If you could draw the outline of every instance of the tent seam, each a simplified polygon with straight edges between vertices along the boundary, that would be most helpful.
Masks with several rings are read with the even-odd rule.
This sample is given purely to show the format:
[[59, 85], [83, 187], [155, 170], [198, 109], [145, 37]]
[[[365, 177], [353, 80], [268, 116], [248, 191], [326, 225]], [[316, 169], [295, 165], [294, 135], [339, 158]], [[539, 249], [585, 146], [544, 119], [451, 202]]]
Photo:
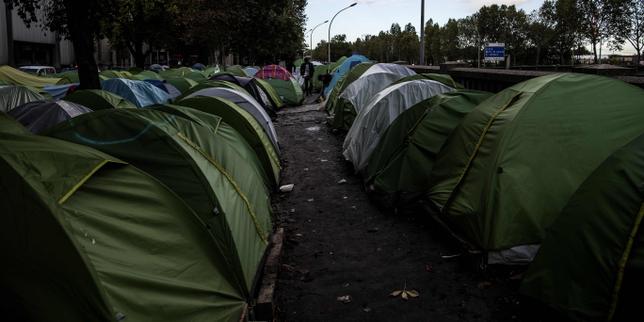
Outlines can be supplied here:
[[106, 164], [111, 161], [107, 160], [102, 160], [101, 162], [94, 167], [91, 171], [81, 178], [82, 179], [78, 182], [66, 193], [58, 200], [58, 204], [61, 205], [67, 201], [76, 191], [100, 169]]

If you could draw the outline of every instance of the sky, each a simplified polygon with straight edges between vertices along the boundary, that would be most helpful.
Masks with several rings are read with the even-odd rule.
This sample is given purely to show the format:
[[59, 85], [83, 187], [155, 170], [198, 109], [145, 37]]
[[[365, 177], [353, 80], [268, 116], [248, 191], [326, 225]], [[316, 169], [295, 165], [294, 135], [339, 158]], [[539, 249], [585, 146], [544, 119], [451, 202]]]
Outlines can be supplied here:
[[[307, 32], [318, 24], [331, 19], [333, 15], [341, 9], [357, 1], [357, 5], [339, 14], [333, 22], [331, 33], [331, 37], [337, 34], [347, 34], [347, 40], [352, 41], [367, 34], [376, 35], [382, 30], [389, 30], [392, 23], [399, 23], [401, 27], [411, 22], [415, 26], [418, 33], [420, 33], [420, 12], [421, 0], [308, 0], [306, 12], [308, 18], [306, 26]], [[425, 21], [432, 19], [442, 25], [450, 18], [461, 18], [472, 14], [484, 5], [497, 4], [513, 4], [528, 13], [541, 6], [544, 0], [425, 0]], [[323, 39], [327, 39], [328, 23], [317, 28], [313, 34], [313, 47]], [[306, 33], [306, 41], [310, 44], [310, 34]], [[630, 46], [626, 45], [624, 51], [630, 51]]]

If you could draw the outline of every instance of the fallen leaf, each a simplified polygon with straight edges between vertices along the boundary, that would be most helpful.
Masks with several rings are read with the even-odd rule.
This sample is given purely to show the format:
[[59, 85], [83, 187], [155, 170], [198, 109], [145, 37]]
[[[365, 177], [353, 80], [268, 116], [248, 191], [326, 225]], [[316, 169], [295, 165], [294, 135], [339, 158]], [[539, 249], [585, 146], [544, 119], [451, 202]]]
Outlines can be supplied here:
[[415, 290], [410, 290], [408, 291], [405, 292], [411, 297], [414, 298], [419, 297], [419, 292]]
[[394, 292], [390, 293], [390, 296], [395, 297], [399, 296], [402, 292], [402, 290], [395, 290], [397, 291], [392, 291]]
[[403, 291], [401, 295], [401, 297], [403, 300], [407, 300], [408, 298], [407, 294], [409, 294], [405, 291]]

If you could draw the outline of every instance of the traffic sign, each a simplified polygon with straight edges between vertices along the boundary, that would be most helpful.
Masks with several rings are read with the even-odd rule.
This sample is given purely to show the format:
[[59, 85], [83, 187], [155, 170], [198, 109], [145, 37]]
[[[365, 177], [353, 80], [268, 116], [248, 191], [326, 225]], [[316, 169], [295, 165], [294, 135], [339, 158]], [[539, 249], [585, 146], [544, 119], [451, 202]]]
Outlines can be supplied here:
[[503, 43], [490, 43], [485, 47], [484, 52], [484, 60], [487, 61], [501, 61], [505, 60], [505, 44]]

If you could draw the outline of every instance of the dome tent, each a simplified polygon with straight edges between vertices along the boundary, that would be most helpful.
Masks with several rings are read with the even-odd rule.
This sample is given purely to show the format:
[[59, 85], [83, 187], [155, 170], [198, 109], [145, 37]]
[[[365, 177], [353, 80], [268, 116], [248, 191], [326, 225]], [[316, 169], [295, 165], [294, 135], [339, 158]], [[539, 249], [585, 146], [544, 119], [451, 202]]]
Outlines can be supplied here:
[[24, 104], [8, 112], [8, 115], [14, 118], [29, 130], [34, 133], [40, 133], [56, 125], [79, 115], [92, 112], [92, 110], [84, 106], [62, 100], [56, 101], [39, 101]]
[[218, 122], [216, 129], [199, 123], [151, 109], [117, 109], [100, 111], [83, 115], [60, 125], [50, 132], [50, 136], [94, 147], [123, 159], [140, 169], [152, 175], [181, 197], [194, 211], [205, 227], [211, 230], [217, 247], [225, 254], [226, 265], [236, 286], [246, 295], [250, 293], [260, 263], [267, 245], [267, 239], [272, 230], [270, 212], [270, 202], [261, 174], [261, 166], [254, 153], [236, 131], [223, 122]]
[[361, 109], [365, 107], [374, 96], [379, 92], [404, 77], [416, 75], [414, 71], [404, 66], [393, 64], [375, 64], [369, 68], [356, 80], [349, 85], [339, 94], [334, 111], [334, 119], [333, 123], [336, 127], [348, 130], [352, 125], [356, 115], [359, 114]]
[[279, 144], [277, 135], [272, 121], [269, 115], [264, 110], [259, 103], [252, 98], [248, 93], [239, 91], [232, 90], [227, 88], [220, 87], [218, 88], [209, 88], [198, 91], [186, 97], [189, 98], [202, 96], [209, 97], [218, 97], [226, 99], [241, 107], [255, 118], [262, 127], [271, 140], [275, 149], [279, 154]]
[[301, 104], [304, 99], [304, 95], [300, 85], [284, 67], [276, 65], [266, 65], [255, 76], [256, 78], [263, 79], [273, 87], [278, 94], [281, 100], [288, 105], [293, 106], [297, 106]]
[[0, 112], [7, 112], [19, 106], [30, 102], [41, 101], [46, 100], [51, 97], [48, 97], [40, 93], [35, 89], [23, 86], [0, 86]]
[[199, 84], [197, 81], [188, 78], [182, 77], [169, 77], [165, 78], [166, 82], [172, 85], [176, 88], [182, 93], [184, 93], [191, 88]]
[[331, 69], [331, 73], [332, 77], [330, 82], [327, 87], [324, 88], [324, 96], [327, 98], [330, 92], [340, 80], [343, 77], [354, 67], [359, 64], [370, 60], [366, 57], [361, 55], [356, 55], [354, 54], [342, 62], [336, 67], [333, 69]]
[[285, 104], [273, 86], [266, 81], [258, 78], [255, 78], [257, 82], [258, 87], [265, 93], [271, 103], [272, 107], [276, 110], [283, 108]]
[[[186, 108], [192, 111], [190, 118], [194, 116], [201, 118], [211, 126], [217, 126], [213, 120], [221, 120], [235, 129], [253, 149], [262, 165], [266, 180], [266, 185], [271, 190], [275, 188], [279, 182], [280, 166], [280, 162], [279, 157], [268, 136], [264, 131], [260, 124], [255, 120], [253, 116], [237, 105], [225, 99], [217, 97], [194, 97], [177, 102], [177, 106], [170, 106], [166, 105], [158, 106], [153, 107], [164, 112], [186, 117]], [[208, 118], [203, 116], [204, 113], [217, 116]]]
[[352, 162], [356, 171], [360, 173], [364, 170], [373, 151], [376, 147], [381, 137], [392, 122], [407, 109], [420, 102], [436, 95], [453, 91], [452, 88], [431, 80], [416, 80], [391, 86], [381, 91], [372, 99], [368, 105], [361, 109], [346, 137], [343, 146], [343, 154], [347, 160]]
[[522, 293], [547, 304], [568, 315], [573, 321], [629, 321], [639, 314], [641, 305], [640, 288], [644, 281], [644, 231], [642, 225], [644, 214], [644, 195], [642, 189], [644, 182], [644, 133], [615, 152], [594, 170], [569, 200], [559, 216], [548, 230], [538, 253], [522, 280], [520, 289]]
[[337, 101], [338, 97], [344, 90], [347, 87], [356, 80], [370, 68], [375, 63], [368, 62], [364, 62], [366, 63], [361, 63], [352, 68], [351, 71], [336, 84], [330, 93], [325, 104], [325, 110], [333, 115], [335, 112], [335, 108]]
[[438, 157], [430, 179], [432, 186], [428, 195], [433, 206], [439, 211], [442, 219], [477, 247], [489, 252], [488, 262], [523, 262], [531, 260], [537, 245], [542, 241], [545, 231], [560, 212], [572, 194], [594, 169], [614, 151], [644, 131], [644, 90], [615, 79], [581, 74], [553, 74], [529, 80], [511, 87], [488, 99], [467, 115], [452, 135]]
[[[3, 289], [17, 298], [25, 315], [38, 321], [113, 321], [125, 319], [135, 321], [153, 320], [172, 321], [186, 321], [240, 320], [248, 294], [236, 285], [225, 265], [226, 259], [213, 242], [209, 232], [180, 198], [161, 183], [144, 172], [120, 160], [86, 147], [42, 136], [4, 132], [0, 137], [0, 191], [4, 197], [0, 207], [3, 219], [0, 231], [3, 242], [0, 246], [5, 257], [0, 273]], [[0, 115], [0, 129], [6, 129]]]
[[102, 82], [102, 86], [103, 90], [116, 94], [126, 99], [135, 105], [140, 108], [156, 104], [161, 104], [169, 101], [169, 97], [168, 93], [149, 83], [144, 81], [139, 81], [117, 78], [119, 79], [110, 79]]
[[265, 110], [271, 117], [275, 117], [276, 115], [275, 111], [268, 96], [264, 91], [258, 84], [258, 80], [256, 78], [235, 76], [231, 74], [221, 73], [210, 78], [211, 80], [215, 80], [228, 81], [236, 84], [244, 88], [246, 92], [250, 94]]
[[65, 97], [65, 100], [79, 104], [96, 111], [96, 110], [118, 108], [137, 108], [134, 104], [119, 96], [110, 92], [102, 90], [78, 90]]
[[403, 205], [410, 201], [419, 197], [429, 190], [429, 179], [436, 157], [452, 132], [460, 123], [463, 117], [492, 94], [484, 92], [462, 90], [453, 92], [441, 94], [422, 101], [402, 113], [386, 130], [377, 146], [371, 154], [365, 173], [365, 180], [369, 188], [375, 192], [390, 197], [390, 206]]

